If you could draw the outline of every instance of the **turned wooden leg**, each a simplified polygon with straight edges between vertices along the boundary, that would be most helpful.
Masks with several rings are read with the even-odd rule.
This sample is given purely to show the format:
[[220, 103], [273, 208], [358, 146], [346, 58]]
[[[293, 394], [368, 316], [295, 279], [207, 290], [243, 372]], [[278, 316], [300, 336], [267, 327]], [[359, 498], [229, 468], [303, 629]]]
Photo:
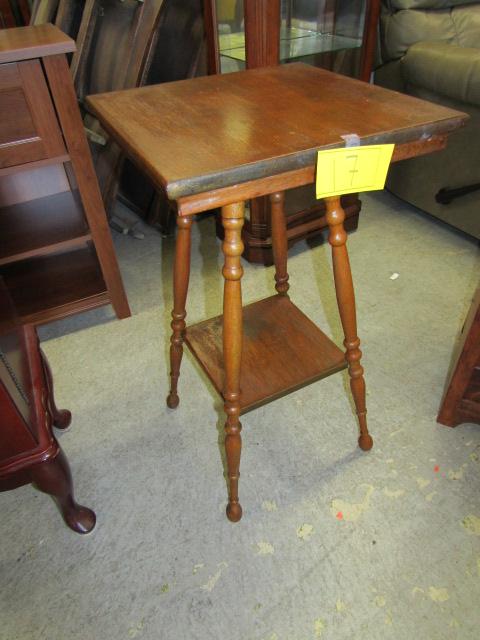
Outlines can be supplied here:
[[223, 329], [223, 347], [225, 378], [224, 387], [224, 407], [227, 418], [225, 425], [225, 444], [229, 490], [229, 498], [226, 511], [228, 519], [234, 522], [239, 521], [242, 515], [242, 510], [238, 496], [238, 487], [241, 450], [241, 424], [239, 420], [240, 410], [240, 377], [242, 342], [242, 312], [241, 279], [243, 272], [240, 260], [243, 249], [241, 234], [244, 218], [244, 203], [239, 203], [222, 207], [222, 222], [225, 232], [224, 241], [222, 246], [225, 259], [223, 270], [224, 280]]
[[178, 234], [177, 232], [174, 272], [174, 305], [171, 325], [172, 331], [170, 353], [170, 364], [171, 368], [170, 375], [171, 381], [170, 390], [167, 400], [167, 406], [172, 409], [176, 408], [179, 403], [177, 388], [183, 351], [183, 345], [186, 326], [185, 320], [186, 314], [186, 301], [188, 289], [190, 271], [191, 235], [192, 217], [179, 217], [177, 219]]
[[332, 246], [333, 268], [337, 301], [345, 338], [346, 357], [350, 378], [350, 385], [356, 408], [360, 428], [359, 447], [366, 451], [373, 447], [373, 440], [368, 431], [366, 417], [366, 393], [362, 367], [360, 361], [362, 353], [359, 347], [360, 341], [357, 335], [355, 300], [350, 265], [346, 246], [347, 234], [343, 225], [345, 214], [341, 206], [339, 197], [326, 198], [326, 217], [329, 228], [329, 242]]
[[39, 349], [43, 366], [48, 396], [47, 401], [47, 406], [51, 416], [53, 424], [57, 429], [66, 429], [71, 423], [72, 416], [70, 411], [66, 410], [59, 410], [56, 406], [54, 395], [54, 388], [53, 377], [48, 360], [42, 349]]
[[95, 513], [90, 509], [76, 503], [74, 498], [72, 478], [67, 458], [60, 448], [56, 457], [45, 462], [33, 466], [30, 471], [31, 481], [38, 489], [52, 496], [57, 504], [65, 522], [73, 531], [82, 534], [88, 533], [94, 528], [96, 521]]
[[277, 292], [282, 295], [287, 295], [289, 287], [289, 276], [287, 270], [288, 243], [287, 238], [287, 227], [284, 206], [285, 196], [284, 192], [270, 193], [271, 221], [272, 245], [275, 268], [275, 279], [276, 283], [275, 287]]

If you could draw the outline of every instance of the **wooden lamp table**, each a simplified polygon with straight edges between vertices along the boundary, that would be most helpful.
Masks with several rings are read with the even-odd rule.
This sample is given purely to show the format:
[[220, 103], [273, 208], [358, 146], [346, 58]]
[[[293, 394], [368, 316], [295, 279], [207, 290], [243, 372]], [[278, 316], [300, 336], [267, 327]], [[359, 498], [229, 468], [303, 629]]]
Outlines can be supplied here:
[[[367, 429], [364, 379], [356, 322], [354, 294], [343, 223], [345, 216], [338, 197], [326, 200], [336, 293], [345, 339], [345, 353], [332, 343], [289, 299], [284, 191], [314, 182], [317, 151], [346, 145], [341, 136], [356, 133], [362, 144], [395, 143], [394, 161], [442, 149], [450, 132], [465, 123], [465, 114], [307, 65], [289, 64], [92, 96], [87, 101], [102, 124], [136, 164], [176, 203], [178, 231], [174, 272], [174, 302], [171, 345], [171, 390], [166, 403], [171, 409], [178, 406], [177, 383], [185, 340], [222, 397], [226, 414], [225, 437], [229, 491], [227, 515], [232, 522], [240, 520], [242, 513], [238, 493], [241, 435], [240, 414], [312, 382], [348, 367], [360, 427], [359, 446], [368, 451], [374, 443]], [[224, 315], [186, 329], [186, 304], [190, 265], [190, 233], [194, 214], [222, 207], [224, 268]], [[242, 308], [241, 285], [242, 231], [245, 201], [266, 194], [270, 200], [276, 295]]]

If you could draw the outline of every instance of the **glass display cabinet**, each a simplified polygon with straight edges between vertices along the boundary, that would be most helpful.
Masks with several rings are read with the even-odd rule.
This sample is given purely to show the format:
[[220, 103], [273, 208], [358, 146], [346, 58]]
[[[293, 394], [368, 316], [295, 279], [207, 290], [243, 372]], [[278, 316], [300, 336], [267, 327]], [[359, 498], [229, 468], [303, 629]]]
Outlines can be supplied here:
[[[205, 0], [205, 27], [207, 36], [209, 73], [226, 73], [282, 63], [302, 62], [368, 81], [370, 77], [376, 41], [376, 33], [381, 0]], [[326, 227], [323, 202], [315, 200], [313, 185], [292, 190], [286, 194], [287, 229], [289, 244], [301, 239], [321, 235]], [[267, 198], [259, 198], [251, 202], [244, 230], [245, 258], [253, 262], [271, 263], [272, 258]], [[343, 203], [347, 215], [346, 228], [353, 231], [357, 226], [361, 203], [356, 195], [345, 196]]]
[[[278, 16], [272, 15], [270, 25], [266, 25], [266, 32], [262, 42], [272, 40], [273, 47], [278, 42], [278, 62], [283, 63], [298, 61], [328, 68], [335, 66], [346, 73], [359, 77], [367, 70], [362, 68], [364, 43], [368, 43], [369, 21], [364, 19], [372, 12], [374, 2], [350, 0], [282, 0], [271, 4], [278, 6]], [[246, 28], [250, 26], [247, 20], [250, 0], [215, 0], [216, 22], [219, 56], [219, 71], [223, 73], [247, 68]], [[262, 45], [257, 41], [254, 45], [255, 50]], [[255, 39], [255, 31], [247, 36]]]

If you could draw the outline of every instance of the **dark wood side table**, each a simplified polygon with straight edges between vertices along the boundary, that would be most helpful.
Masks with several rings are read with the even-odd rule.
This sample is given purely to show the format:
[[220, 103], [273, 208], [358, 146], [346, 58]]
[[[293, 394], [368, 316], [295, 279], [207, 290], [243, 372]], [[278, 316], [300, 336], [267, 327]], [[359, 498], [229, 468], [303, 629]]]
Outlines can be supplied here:
[[[89, 105], [104, 126], [129, 155], [178, 206], [178, 232], [174, 276], [174, 303], [171, 345], [171, 390], [166, 404], [173, 409], [178, 405], [177, 385], [184, 339], [226, 402], [226, 448], [229, 484], [228, 518], [237, 522], [243, 513], [238, 498], [241, 434], [240, 414], [348, 366], [360, 427], [359, 447], [368, 451], [373, 443], [366, 424], [365, 386], [357, 328], [353, 286], [346, 246], [345, 215], [338, 197], [326, 199], [337, 301], [345, 336], [345, 355], [290, 301], [287, 267], [287, 244], [284, 198], [284, 190], [314, 182], [317, 150], [344, 146], [342, 135], [356, 133], [362, 144], [396, 143], [395, 161], [443, 148], [449, 132], [461, 126], [467, 115], [307, 65], [295, 64], [207, 77], [88, 97]], [[186, 329], [186, 304], [190, 265], [190, 232], [194, 215], [221, 206], [224, 234], [224, 315]], [[275, 265], [276, 295], [242, 308], [241, 285], [242, 230], [245, 200], [265, 194], [270, 197]]]
[[67, 525], [76, 532], [82, 534], [90, 532], [95, 525], [96, 517], [92, 510], [77, 503], [74, 497], [72, 479], [68, 461], [53, 433], [52, 426], [65, 430], [70, 425], [71, 415], [69, 411], [56, 409], [53, 391], [53, 377], [47, 360], [40, 348], [35, 329], [31, 324], [23, 325], [19, 322], [8, 294], [0, 277], [0, 491], [10, 490], [30, 483], [54, 498]]
[[467, 422], [474, 422], [480, 424], [480, 286], [476, 292], [462, 330], [455, 354], [454, 363], [449, 375], [445, 392], [441, 404], [437, 421], [447, 426], [454, 427]]

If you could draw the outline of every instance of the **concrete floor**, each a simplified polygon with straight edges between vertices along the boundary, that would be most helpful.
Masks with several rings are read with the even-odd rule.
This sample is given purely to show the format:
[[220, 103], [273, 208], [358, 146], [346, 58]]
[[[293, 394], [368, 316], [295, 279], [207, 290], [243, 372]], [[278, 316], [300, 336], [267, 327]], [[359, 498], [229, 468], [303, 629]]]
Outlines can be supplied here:
[[[78, 500], [95, 509], [99, 520], [93, 534], [82, 538], [64, 527], [51, 499], [28, 486], [0, 495], [1, 640], [122, 640], [303, 640], [476, 639], [480, 637], [480, 426], [466, 424], [454, 430], [437, 425], [435, 419], [454, 343], [479, 278], [480, 254], [476, 243], [384, 194], [365, 196], [360, 228], [349, 240], [368, 392], [369, 422], [376, 446], [367, 455], [356, 447], [356, 423], [346, 391], [346, 375], [338, 374], [244, 416], [240, 493], [245, 517], [234, 526], [224, 516], [226, 493], [219, 440], [222, 420], [215, 394], [189, 354], [184, 359], [180, 388], [182, 401], [176, 412], [165, 408], [173, 243], [147, 228], [144, 242], [116, 235], [116, 247], [134, 316], [122, 322], [113, 320], [111, 309], [101, 309], [42, 328], [41, 334], [54, 371], [59, 404], [73, 410], [73, 429], [58, 437], [71, 462]], [[327, 246], [310, 249], [303, 242], [290, 252], [291, 298], [332, 337], [341, 339]], [[222, 284], [217, 267], [221, 261], [211, 219], [204, 219], [194, 230], [192, 274], [188, 310], [191, 323], [221, 312]], [[244, 302], [254, 301], [272, 292], [273, 270], [245, 264]]]

